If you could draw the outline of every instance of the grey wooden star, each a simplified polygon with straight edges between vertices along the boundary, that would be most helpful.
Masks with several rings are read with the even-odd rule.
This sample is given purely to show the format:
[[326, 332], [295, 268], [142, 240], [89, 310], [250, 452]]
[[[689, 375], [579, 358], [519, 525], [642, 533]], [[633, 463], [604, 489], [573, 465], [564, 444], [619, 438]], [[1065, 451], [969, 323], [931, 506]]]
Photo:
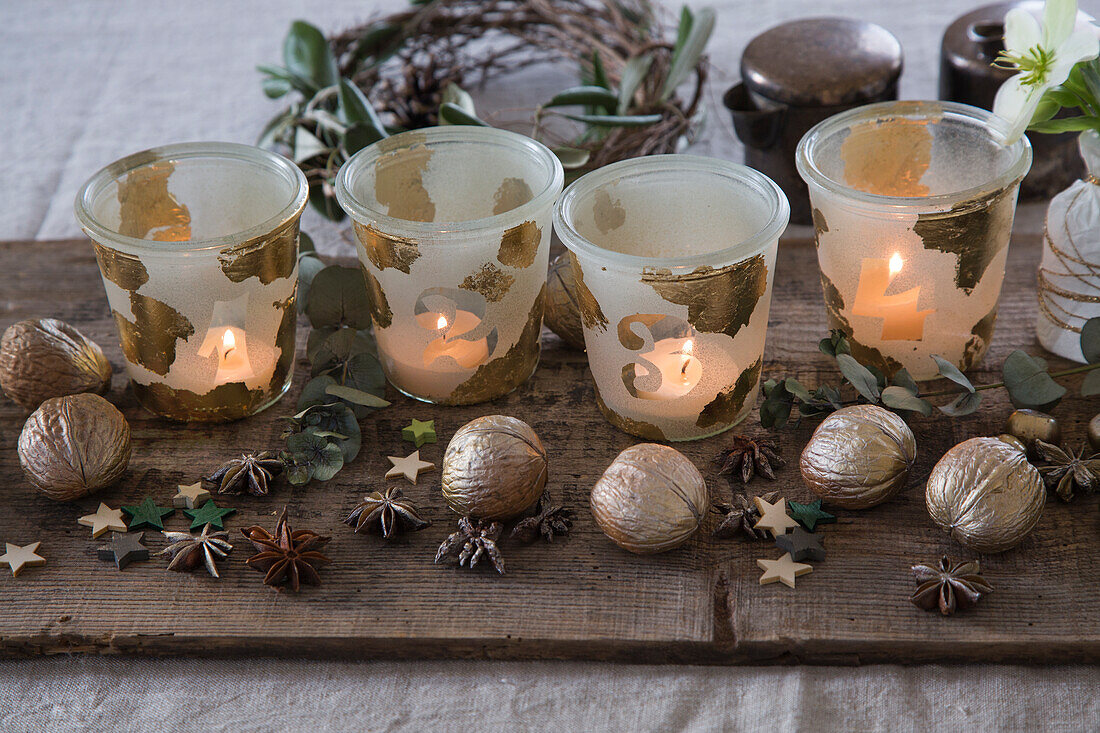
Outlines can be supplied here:
[[819, 561], [825, 559], [825, 551], [821, 543], [821, 536], [807, 531], [797, 526], [791, 533], [776, 537], [776, 544], [778, 548], [791, 554], [793, 560], [798, 561], [808, 560]]
[[120, 571], [134, 561], [149, 560], [149, 550], [142, 542], [143, 532], [125, 534], [114, 532], [109, 543], [98, 550], [98, 556], [101, 561], [114, 561]]

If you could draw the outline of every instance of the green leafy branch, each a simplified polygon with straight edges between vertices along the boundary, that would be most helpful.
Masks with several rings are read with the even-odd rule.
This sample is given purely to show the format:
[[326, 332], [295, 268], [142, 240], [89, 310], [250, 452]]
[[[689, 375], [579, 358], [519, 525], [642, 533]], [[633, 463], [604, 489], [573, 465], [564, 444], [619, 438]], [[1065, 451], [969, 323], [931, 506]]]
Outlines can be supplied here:
[[290, 483], [300, 485], [313, 480], [328, 481], [358, 455], [361, 445], [361, 432], [358, 421], [374, 410], [391, 404], [384, 399], [385, 378], [378, 359], [376, 344], [370, 330], [370, 313], [365, 284], [360, 269], [325, 264], [316, 253], [311, 238], [302, 233], [299, 260], [299, 306], [309, 319], [312, 327], [307, 343], [307, 355], [311, 368], [311, 378], [303, 387], [295, 415], [287, 417], [283, 435], [287, 445], [283, 455]]
[[[1100, 58], [1089, 61], [1078, 63], [1063, 84], [1047, 91], [1043, 96], [1028, 128], [1032, 131], [1052, 134], [1093, 130], [1100, 131]], [[1077, 110], [1081, 114], [1055, 119], [1056, 115], [1063, 109]]]
[[[1081, 386], [1081, 396], [1100, 395], [1100, 317], [1085, 322], [1081, 332], [1081, 348], [1088, 364], [1051, 373], [1045, 360], [1016, 349], [1007, 357], [1002, 366], [1002, 382], [975, 385], [954, 365], [936, 354], [931, 357], [936, 363], [938, 374], [952, 385], [947, 389], [924, 392], [904, 367], [889, 378], [875, 366], [862, 364], [852, 355], [849, 343], [843, 331], [835, 330], [819, 342], [819, 350], [834, 360], [844, 380], [840, 385], [822, 384], [812, 391], [793, 378], [767, 379], [762, 386], [764, 398], [760, 406], [760, 424], [767, 428], [783, 428], [795, 414], [795, 424], [805, 417], [820, 416], [849, 405], [861, 403], [875, 404], [900, 413], [918, 413], [928, 418], [935, 410], [952, 417], [968, 416], [981, 406], [983, 391], [1004, 388], [1017, 408], [1051, 409], [1067, 394], [1067, 389], [1054, 380], [1082, 373], [1086, 374]], [[952, 397], [948, 402], [936, 405], [930, 398]], [[845, 386], [856, 395], [847, 399], [841, 394]]]

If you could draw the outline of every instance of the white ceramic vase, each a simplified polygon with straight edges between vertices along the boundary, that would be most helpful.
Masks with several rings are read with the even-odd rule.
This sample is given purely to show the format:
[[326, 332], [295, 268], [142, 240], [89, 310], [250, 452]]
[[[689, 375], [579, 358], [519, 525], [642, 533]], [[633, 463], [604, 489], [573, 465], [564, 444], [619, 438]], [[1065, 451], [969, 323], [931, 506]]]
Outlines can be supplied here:
[[1080, 134], [1079, 145], [1088, 173], [1085, 179], [1077, 181], [1053, 198], [1047, 212], [1042, 257], [1038, 273], [1038, 293], [1039, 309], [1036, 325], [1037, 337], [1044, 348], [1055, 354], [1081, 363], [1085, 362], [1079, 343], [1081, 325], [1089, 319], [1100, 316], [1100, 135], [1095, 130]]

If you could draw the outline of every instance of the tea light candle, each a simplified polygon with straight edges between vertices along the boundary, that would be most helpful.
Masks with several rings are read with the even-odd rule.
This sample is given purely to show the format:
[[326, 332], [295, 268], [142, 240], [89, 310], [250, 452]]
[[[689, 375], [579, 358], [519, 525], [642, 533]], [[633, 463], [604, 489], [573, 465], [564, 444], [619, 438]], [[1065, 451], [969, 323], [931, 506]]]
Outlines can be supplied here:
[[917, 286], [896, 295], [887, 295], [886, 291], [904, 267], [904, 261], [899, 252], [895, 252], [888, 260], [866, 258], [862, 260], [861, 272], [852, 309], [853, 314], [881, 319], [882, 323], [881, 339], [886, 340], [920, 340], [923, 334], [925, 318], [934, 310], [918, 310], [921, 287]]
[[199, 351], [199, 355], [211, 357], [216, 349], [217, 369], [214, 380], [219, 384], [224, 384], [243, 381], [255, 374], [250, 364], [247, 348], [246, 336], [243, 330], [233, 327], [225, 327], [220, 329], [212, 328], [208, 333], [206, 344]]
[[657, 400], [673, 400], [687, 395], [702, 378], [702, 363], [692, 355], [693, 347], [692, 339], [670, 339], [656, 341], [653, 352], [642, 357], [641, 366], [651, 365], [654, 369], [646, 374], [656, 374], [660, 379], [660, 387], [654, 391], [637, 390], [637, 396], [644, 399]]
[[487, 360], [489, 356], [488, 341], [485, 337], [469, 340], [462, 337], [474, 331], [482, 324], [482, 319], [470, 311], [456, 309], [453, 322], [449, 322], [446, 315], [428, 312], [416, 315], [417, 322], [423, 329], [434, 329], [440, 333], [440, 337], [432, 340], [424, 350], [423, 359], [424, 366], [430, 366], [438, 359], [448, 355], [464, 369], [476, 368]]

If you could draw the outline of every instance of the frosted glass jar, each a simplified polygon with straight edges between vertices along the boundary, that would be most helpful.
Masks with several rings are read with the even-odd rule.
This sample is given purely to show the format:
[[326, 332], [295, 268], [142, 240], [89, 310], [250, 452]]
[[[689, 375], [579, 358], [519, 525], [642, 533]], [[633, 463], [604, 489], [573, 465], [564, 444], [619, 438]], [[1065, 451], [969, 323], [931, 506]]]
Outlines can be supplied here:
[[955, 103], [904, 101], [868, 105], [832, 117], [812, 128], [799, 143], [796, 164], [809, 186], [823, 292], [830, 327], [847, 333], [855, 358], [891, 376], [903, 367], [918, 381], [937, 377], [933, 353], [967, 371], [982, 359], [992, 338], [1020, 181], [1030, 168], [1031, 149], [1026, 137], [1006, 147], [1002, 123], [986, 110]]
[[336, 181], [337, 200], [354, 221], [359, 257], [369, 295], [380, 360], [389, 382], [410, 397], [439, 404], [469, 404], [487, 401], [510, 393], [530, 378], [538, 363], [552, 208], [565, 180], [561, 164], [549, 149], [530, 138], [504, 130], [469, 126], [446, 126], [406, 132], [365, 147], [344, 164]]
[[130, 380], [138, 401], [151, 412], [180, 421], [227, 421], [254, 414], [276, 402], [290, 386], [295, 358], [297, 263], [299, 220], [307, 200], [307, 183], [301, 171], [285, 158], [251, 146], [226, 143], [186, 143], [147, 150], [122, 159], [100, 170], [81, 188], [75, 203], [76, 217], [93, 242], [108, 300], [117, 324]]
[[741, 421], [753, 409], [761, 374], [778, 238], [789, 223], [789, 201], [774, 182], [753, 169], [719, 160], [685, 155], [661, 155], [618, 162], [582, 176], [565, 191], [555, 211], [555, 230], [570, 252], [597, 403], [608, 420], [623, 431], [651, 440], [687, 441], [720, 433]]

